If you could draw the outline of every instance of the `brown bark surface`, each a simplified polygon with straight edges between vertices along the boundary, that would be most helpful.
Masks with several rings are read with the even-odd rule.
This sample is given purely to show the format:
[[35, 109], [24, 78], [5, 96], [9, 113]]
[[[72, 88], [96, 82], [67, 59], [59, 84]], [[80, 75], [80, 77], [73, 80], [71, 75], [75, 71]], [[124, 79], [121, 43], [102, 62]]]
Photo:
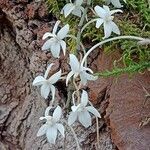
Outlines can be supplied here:
[[[57, 70], [60, 66], [64, 72], [68, 68], [66, 60], [62, 57], [60, 61], [51, 57], [50, 53], [46, 53], [41, 51], [41, 45], [43, 44], [42, 37], [45, 32], [51, 30], [51, 28], [54, 24], [51, 17], [48, 13], [46, 6], [43, 2], [38, 3], [26, 0], [14, 1], [1, 0], [0, 3], [0, 10], [1, 12], [0, 19], [0, 71], [1, 69], [0, 76], [0, 150], [33, 150], [66, 149], [71, 150], [76, 149], [76, 144], [74, 139], [69, 129], [66, 126], [66, 139], [62, 139], [59, 135], [56, 145], [51, 145], [47, 143], [46, 138], [42, 137], [38, 138], [36, 136], [38, 130], [43, 123], [39, 121], [39, 117], [43, 116], [46, 108], [48, 104], [48, 100], [45, 101], [39, 94], [39, 89], [33, 87], [32, 82], [35, 77], [40, 74], [43, 74], [46, 68], [47, 64], [54, 62], [55, 63], [55, 67], [52, 72]], [[95, 121], [93, 121], [93, 126], [86, 131], [81, 125], [77, 124], [74, 127], [78, 137], [83, 149], [95, 149], [96, 137], [95, 125]], [[101, 135], [100, 140], [101, 149], [114, 149], [113, 145], [111, 140], [109, 131], [107, 131], [103, 121], [101, 121], [100, 124]], [[61, 106], [66, 98], [65, 97], [66, 89], [61, 86], [65, 83], [58, 83], [57, 99]]]
[[[40, 51], [43, 43], [42, 36], [46, 31], [50, 31], [54, 23], [52, 17], [48, 12], [44, 2], [37, 3], [33, 1], [25, 0], [1, 0], [0, 3], [0, 150], [45, 150], [60, 149], [71, 150], [76, 149], [76, 143], [70, 131], [66, 126], [66, 138], [62, 139], [59, 135], [56, 145], [52, 145], [48, 144], [45, 137], [36, 138], [36, 135], [38, 130], [43, 123], [39, 121], [39, 117], [43, 116], [45, 109], [48, 104], [48, 100], [45, 101], [40, 95], [39, 89], [33, 87], [32, 82], [35, 77], [40, 74], [43, 74], [48, 64], [54, 62], [55, 66], [52, 71], [56, 71], [60, 66], [64, 72], [68, 69], [67, 59], [62, 56], [60, 60], [55, 59], [51, 57], [50, 53]], [[127, 76], [120, 77], [115, 83], [112, 78], [106, 79], [100, 79], [96, 82], [89, 82], [88, 87], [90, 98], [94, 105], [102, 113], [102, 118], [99, 123], [100, 141], [100, 150], [113, 150], [117, 149], [126, 150], [145, 150], [150, 149], [149, 144], [150, 142], [149, 125], [143, 127], [139, 130], [139, 125], [141, 120], [149, 115], [149, 100], [143, 110], [143, 102], [145, 98], [145, 94], [139, 82], [149, 91], [150, 90], [149, 83], [150, 80], [148, 72], [144, 75], [133, 76], [130, 80]], [[95, 120], [93, 117], [93, 126], [85, 130], [81, 125], [77, 123], [73, 126], [81, 144], [82, 149], [88, 150], [95, 149], [96, 141], [96, 129]], [[89, 61], [91, 67], [96, 70], [102, 71], [102, 70], [111, 68], [113, 59], [118, 58], [118, 54], [106, 56], [99, 50], [97, 50], [90, 56]], [[56, 85], [57, 89], [57, 100], [62, 107], [66, 98], [66, 89], [63, 82], [60, 82]]]

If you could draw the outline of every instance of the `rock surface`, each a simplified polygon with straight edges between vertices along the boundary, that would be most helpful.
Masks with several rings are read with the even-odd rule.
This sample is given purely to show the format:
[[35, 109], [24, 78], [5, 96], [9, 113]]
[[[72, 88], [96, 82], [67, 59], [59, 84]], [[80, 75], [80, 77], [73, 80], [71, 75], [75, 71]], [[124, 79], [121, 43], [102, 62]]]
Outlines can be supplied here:
[[144, 75], [137, 75], [133, 77], [129, 78], [128, 76], [123, 76], [118, 79], [117, 80], [111, 87], [110, 93], [109, 106], [108, 111], [110, 119], [110, 125], [112, 137], [113, 140], [119, 149], [126, 150], [146, 150], [150, 149], [150, 126], [147, 124], [146, 126], [140, 127], [140, 124], [144, 118], [149, 117], [150, 113], [150, 105], [149, 98], [146, 102], [146, 94], [147, 94], [145, 90], [150, 91], [150, 78], [149, 73], [145, 73]]
[[[38, 138], [36, 136], [37, 131], [43, 122], [39, 122], [39, 117], [43, 116], [44, 111], [48, 104], [48, 100], [45, 101], [40, 95], [38, 89], [32, 86], [32, 82], [35, 77], [40, 74], [43, 74], [48, 64], [54, 62], [55, 66], [51, 72], [55, 72], [60, 66], [64, 72], [68, 69], [67, 59], [62, 56], [60, 61], [51, 57], [50, 53], [42, 52], [40, 47], [43, 45], [42, 37], [45, 32], [51, 30], [54, 23], [52, 16], [48, 13], [46, 5], [42, 2], [37, 2], [30, 0], [1, 0], [0, 3], [0, 150], [43, 150], [60, 149], [71, 150], [76, 149], [76, 143], [70, 131], [67, 127], [66, 138], [62, 139], [59, 135], [56, 145], [49, 145], [44, 137]], [[124, 150], [141, 150], [150, 149], [148, 146], [150, 142], [149, 125], [139, 128], [139, 124], [143, 118], [149, 116], [149, 101], [147, 101], [145, 106], [142, 105], [145, 98], [145, 94], [143, 90], [142, 86], [148, 91], [150, 90], [149, 83], [150, 80], [148, 72], [147, 74], [134, 76], [130, 79], [126, 76], [119, 77], [116, 82], [112, 78], [106, 79], [100, 79], [96, 82], [89, 82], [88, 86], [88, 90], [91, 100], [95, 106], [102, 113], [102, 118], [99, 123], [100, 142], [100, 146], [99, 150], [113, 150], [117, 149]], [[93, 126], [86, 130], [77, 123], [74, 127], [82, 147], [82, 149], [88, 150], [92, 150], [96, 149], [96, 140], [95, 121], [93, 118]], [[101, 49], [92, 54], [89, 59], [90, 65], [93, 69], [101, 71], [112, 67], [112, 61], [118, 58], [119, 54], [109, 55], [104, 55]], [[62, 89], [63, 82], [59, 82], [57, 85], [57, 99], [62, 107], [66, 99], [65, 88]]]

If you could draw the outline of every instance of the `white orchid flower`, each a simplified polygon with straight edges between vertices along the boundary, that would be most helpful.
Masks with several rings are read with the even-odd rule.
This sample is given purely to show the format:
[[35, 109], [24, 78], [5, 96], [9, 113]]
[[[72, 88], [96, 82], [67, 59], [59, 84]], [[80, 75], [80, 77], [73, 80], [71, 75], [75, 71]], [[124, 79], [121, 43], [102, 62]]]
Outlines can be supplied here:
[[48, 74], [49, 72], [53, 64], [53, 63], [49, 65], [45, 73], [44, 77], [42, 76], [38, 76], [34, 79], [33, 84], [33, 86], [41, 86], [41, 96], [45, 98], [45, 100], [48, 96], [51, 90], [52, 94], [52, 100], [54, 100], [55, 94], [55, 88], [53, 84], [54, 84], [60, 79], [61, 75], [61, 70], [54, 74], [48, 79], [47, 80]]
[[75, 0], [75, 1], [73, 4], [71, 0], [70, 0], [70, 3], [67, 4], [62, 8], [61, 13], [64, 14], [65, 18], [70, 14], [72, 13], [72, 14], [76, 16], [81, 17], [81, 15], [84, 10], [85, 9], [81, 6], [83, 2], [83, 0]]
[[[93, 73], [93, 71], [89, 68], [85, 67], [79, 63], [79, 62], [76, 56], [72, 54], [70, 54], [70, 62], [71, 70], [67, 76], [66, 81], [66, 85], [68, 85], [68, 82], [73, 75], [74, 78], [78, 78], [76, 77], [80, 76], [81, 82], [81, 84], [85, 85], [87, 82], [87, 80], [96, 80], [97, 78], [97, 77], [92, 75]], [[87, 73], [87, 71], [91, 73], [92, 74]]]
[[[111, 3], [115, 6], [113, 7], [120, 8], [124, 6], [122, 4], [121, 6], [120, 0], [106, 0], [106, 3], [109, 5]], [[126, 4], [126, 0], [122, 0], [125, 2]]]
[[57, 29], [60, 23], [60, 21], [57, 21], [55, 24], [54, 28], [53, 29], [52, 33], [48, 32], [46, 32], [43, 36], [43, 40], [44, 40], [49, 37], [52, 37], [46, 41], [42, 47], [42, 50], [48, 50], [50, 49], [53, 56], [53, 57], [58, 58], [59, 58], [61, 47], [65, 56], [66, 50], [66, 44], [64, 40], [63, 40], [67, 35], [69, 31], [69, 26], [68, 24], [66, 25], [57, 32]]
[[79, 122], [86, 128], [92, 125], [92, 121], [90, 113], [91, 113], [97, 117], [101, 118], [100, 113], [92, 106], [87, 106], [88, 102], [88, 96], [87, 92], [83, 90], [81, 97], [81, 103], [76, 106], [75, 105], [71, 107], [72, 111], [69, 116], [68, 120], [68, 124], [71, 125], [78, 119]]
[[51, 117], [49, 114], [50, 107], [47, 108], [45, 112], [45, 116], [44, 117], [40, 117], [40, 120], [46, 119], [46, 123], [43, 125], [42, 125], [37, 134], [38, 137], [43, 135], [46, 134], [47, 139], [49, 143], [55, 144], [55, 143], [57, 136], [58, 131], [60, 132], [63, 137], [65, 137], [64, 130], [64, 126], [60, 123], [58, 123], [61, 117], [62, 111], [61, 107], [59, 106], [57, 106], [53, 113], [53, 114]]
[[103, 23], [104, 27], [104, 34], [105, 34], [104, 38], [108, 38], [111, 34], [113, 32], [119, 35], [120, 35], [120, 31], [118, 27], [113, 21], [114, 16], [111, 16], [115, 13], [117, 12], [121, 12], [123, 11], [119, 9], [115, 10], [112, 10], [110, 11], [109, 7], [104, 5], [103, 8], [97, 5], [96, 7], [95, 5], [95, 9], [94, 7], [96, 14], [101, 18], [97, 18], [96, 23], [96, 28], [99, 28]]

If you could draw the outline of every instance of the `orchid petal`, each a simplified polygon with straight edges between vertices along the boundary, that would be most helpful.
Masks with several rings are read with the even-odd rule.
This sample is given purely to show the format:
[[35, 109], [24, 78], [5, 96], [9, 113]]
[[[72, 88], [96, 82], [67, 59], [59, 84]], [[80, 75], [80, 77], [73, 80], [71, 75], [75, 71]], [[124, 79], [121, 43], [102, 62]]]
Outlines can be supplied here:
[[41, 88], [41, 96], [45, 98], [45, 100], [48, 96], [50, 92], [50, 85], [47, 83], [46, 83], [42, 85]]
[[77, 111], [78, 107], [79, 109], [80, 104], [77, 106], [73, 105], [71, 108], [71, 109], [73, 112]]
[[86, 128], [92, 125], [91, 117], [88, 111], [83, 111], [79, 113], [78, 118], [80, 123]]
[[56, 22], [53, 29], [52, 34], [55, 35], [56, 35], [57, 30], [60, 23], [60, 20], [56, 21]]
[[111, 3], [117, 8], [121, 8], [122, 6], [119, 0], [111, 0]]
[[[85, 7], [80, 6], [78, 7], [83, 13], [85, 9], [83, 8]], [[87, 16], [86, 14], [86, 18], [87, 20]]]
[[47, 32], [43, 35], [42, 39], [44, 40], [49, 37], [53, 37], [55, 35], [51, 34], [53, 33]]
[[71, 112], [68, 118], [68, 124], [71, 125], [77, 120], [77, 112]]
[[45, 117], [40, 117], [39, 120], [43, 120], [47, 118]]
[[54, 84], [55, 83], [60, 79], [61, 75], [61, 70], [59, 70], [59, 71], [52, 75], [48, 80], [51, 84]]
[[51, 69], [51, 68], [54, 64], [55, 63], [51, 63], [47, 68], [44, 76], [45, 80], [48, 76], [49, 72]]
[[81, 83], [82, 85], [86, 85], [87, 83], [87, 79], [84, 74], [84, 72], [81, 72], [80, 75]]
[[54, 39], [52, 38], [48, 40], [43, 44], [42, 49], [42, 50], [46, 50], [50, 49], [52, 44], [54, 41]]
[[65, 18], [72, 12], [75, 7], [72, 3], [68, 3], [70, 4], [66, 4], [63, 8], [61, 12], [61, 13], [65, 12], [64, 13]]
[[107, 38], [111, 35], [112, 29], [112, 27], [110, 22], [104, 22], [104, 29], [105, 37], [103, 38]]
[[112, 27], [112, 31], [117, 34], [120, 35], [120, 31], [117, 25], [113, 22], [111, 22]]
[[80, 65], [78, 60], [76, 56], [72, 54], [68, 55], [70, 56], [70, 62], [71, 70], [74, 72], [79, 72]]
[[59, 58], [60, 50], [60, 43], [56, 42], [52, 44], [51, 47], [51, 52], [53, 56], [53, 57], [58, 58]]
[[65, 56], [66, 50], [66, 44], [62, 39], [60, 42], [61, 48], [62, 46], [63, 53]]
[[41, 126], [37, 134], [38, 137], [43, 135], [46, 134], [46, 133], [48, 126], [49, 125], [45, 124]]
[[86, 109], [91, 113], [97, 117], [101, 118], [100, 113], [92, 106], [87, 106]]
[[119, 9], [115, 9], [117, 10], [111, 10], [110, 13], [112, 15], [115, 13], [119, 13], [117, 12], [123, 13], [123, 11]]
[[41, 76], [37, 76], [34, 80], [33, 82], [33, 86], [36, 86], [41, 85], [47, 80], [45, 78]]
[[108, 13], [110, 13], [110, 10], [108, 6], [104, 5], [103, 6], [104, 10]]
[[88, 71], [93, 74], [93, 72], [90, 68], [86, 67], [83, 67], [84, 72], [85, 71]]
[[66, 78], [66, 86], [67, 86], [70, 79], [73, 75], [74, 74], [72, 70], [71, 73], [70, 71]]
[[68, 33], [69, 31], [69, 25], [67, 24], [62, 28], [61, 28], [57, 34], [57, 35], [59, 38], [60, 39], [64, 39]]
[[45, 116], [49, 116], [49, 112], [52, 107], [53, 106], [48, 106], [45, 111]]
[[75, 3], [75, 5], [79, 6], [82, 5], [83, 1], [84, 0], [76, 0]]
[[53, 127], [50, 127], [47, 129], [46, 136], [48, 140], [49, 143], [55, 144], [56, 139], [57, 135], [57, 128], [56, 128], [52, 126]]
[[104, 20], [100, 18], [98, 18], [96, 22], [96, 28], [99, 28], [102, 24], [103, 22], [104, 24]]
[[76, 16], [81, 17], [81, 10], [78, 8], [77, 8], [73, 10], [72, 13], [72, 14]]
[[81, 95], [81, 104], [83, 104], [83, 106], [86, 106], [88, 102], [88, 96], [87, 92], [83, 90], [82, 94]]
[[53, 117], [56, 121], [56, 122], [60, 120], [62, 114], [62, 110], [60, 106], [57, 106], [53, 113]]
[[98, 79], [98, 77], [93, 75], [86, 72], [84, 72], [84, 75], [87, 80], [91, 80], [94, 81]]
[[50, 87], [51, 91], [52, 95], [51, 93], [52, 97], [52, 102], [55, 98], [55, 88], [52, 84]]
[[65, 132], [64, 126], [62, 124], [58, 123], [56, 124], [57, 128], [62, 135], [64, 137], [65, 137], [64, 130]]
[[94, 11], [95, 10], [97, 15], [102, 18], [104, 18], [104, 17], [106, 13], [106, 11], [101, 7], [97, 5], [97, 6], [94, 7]]

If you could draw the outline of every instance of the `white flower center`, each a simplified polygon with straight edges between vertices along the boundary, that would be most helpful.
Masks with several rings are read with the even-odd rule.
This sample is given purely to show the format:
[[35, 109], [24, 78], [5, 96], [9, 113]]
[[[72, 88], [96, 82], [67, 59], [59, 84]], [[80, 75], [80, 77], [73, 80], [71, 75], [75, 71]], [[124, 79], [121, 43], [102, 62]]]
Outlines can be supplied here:
[[107, 22], [112, 21], [114, 17], [109, 15], [106, 15], [105, 20]]
[[85, 110], [86, 108], [85, 107], [82, 103], [78, 104], [80, 105], [77, 110], [80, 112], [86, 111]]
[[47, 116], [44, 118], [47, 120], [46, 124], [50, 125], [48, 126], [52, 126], [56, 123], [55, 119], [51, 116]]
[[61, 39], [56, 35], [53, 37], [55, 38], [55, 42], [58, 42], [59, 43]]

